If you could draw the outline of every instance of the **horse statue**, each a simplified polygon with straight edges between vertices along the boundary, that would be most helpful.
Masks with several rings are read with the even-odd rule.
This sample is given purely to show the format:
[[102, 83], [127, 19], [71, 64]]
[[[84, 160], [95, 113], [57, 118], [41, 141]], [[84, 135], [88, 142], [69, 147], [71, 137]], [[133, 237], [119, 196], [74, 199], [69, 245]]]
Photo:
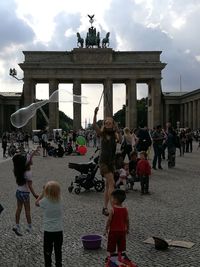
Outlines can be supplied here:
[[96, 40], [97, 47], [100, 48], [100, 33], [98, 31], [97, 35]]
[[109, 40], [110, 32], [107, 33], [105, 38], [103, 38], [102, 43], [102, 48], [107, 48], [109, 45]]
[[77, 42], [77, 46], [83, 48], [84, 40], [85, 39], [81, 38], [81, 36], [79, 32], [77, 32], [77, 38], [78, 38]]

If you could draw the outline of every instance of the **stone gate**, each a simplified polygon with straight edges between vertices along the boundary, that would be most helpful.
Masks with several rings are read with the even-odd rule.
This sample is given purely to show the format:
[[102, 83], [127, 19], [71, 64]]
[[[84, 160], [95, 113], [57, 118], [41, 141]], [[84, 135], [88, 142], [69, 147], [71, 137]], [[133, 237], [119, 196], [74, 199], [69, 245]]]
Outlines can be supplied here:
[[[25, 107], [35, 101], [36, 83], [49, 83], [49, 96], [58, 89], [59, 83], [73, 83], [73, 94], [81, 95], [81, 84], [86, 83], [98, 83], [103, 84], [104, 90], [104, 100], [103, 104], [104, 110], [104, 117], [113, 115], [113, 83], [124, 83], [126, 86], [126, 126], [130, 128], [137, 128], [137, 111], [136, 106], [137, 96], [137, 92], [136, 88], [138, 83], [146, 83], [148, 86], [148, 127], [151, 128], [155, 125], [163, 123], [163, 117], [161, 105], [161, 81], [162, 77], [161, 72], [164, 68], [166, 64], [160, 61], [161, 51], [115, 51], [110, 48], [75, 48], [71, 51], [64, 51], [60, 52], [52, 51], [23, 51], [25, 58], [24, 62], [19, 64], [24, 73], [23, 95]], [[58, 128], [58, 103], [49, 103], [49, 129]], [[73, 107], [74, 129], [79, 129], [81, 126], [81, 104], [77, 103], [73, 103]], [[27, 125], [27, 130], [36, 129], [36, 118], [33, 118], [31, 122]]]

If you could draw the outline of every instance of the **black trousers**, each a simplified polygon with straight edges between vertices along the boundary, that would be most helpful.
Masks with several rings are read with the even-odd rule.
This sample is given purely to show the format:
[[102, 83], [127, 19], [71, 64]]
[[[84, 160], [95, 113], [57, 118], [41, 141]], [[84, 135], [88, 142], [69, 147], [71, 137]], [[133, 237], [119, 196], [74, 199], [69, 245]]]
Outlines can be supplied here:
[[141, 189], [141, 193], [148, 193], [149, 191], [149, 176], [140, 176]]
[[153, 168], [157, 168], [156, 167], [158, 161], [158, 168], [162, 167], [161, 166], [161, 157], [163, 150], [162, 146], [157, 144], [153, 144], [154, 154], [153, 163], [152, 161]]
[[61, 267], [62, 265], [62, 249], [63, 237], [63, 233], [62, 231], [56, 232], [50, 232], [44, 231], [44, 251], [45, 267], [51, 267], [52, 265], [52, 260], [51, 258], [53, 249], [54, 247], [55, 257], [55, 266], [57, 267]]

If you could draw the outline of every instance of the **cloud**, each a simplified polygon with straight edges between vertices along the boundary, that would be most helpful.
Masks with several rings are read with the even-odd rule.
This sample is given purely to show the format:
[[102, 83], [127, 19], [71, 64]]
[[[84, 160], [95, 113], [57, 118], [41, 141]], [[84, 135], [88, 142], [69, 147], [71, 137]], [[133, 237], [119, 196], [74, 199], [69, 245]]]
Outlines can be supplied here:
[[[163, 78], [162, 83], [162, 87], [164, 91], [176, 91], [180, 89], [180, 75], [182, 80], [182, 88], [186, 91], [193, 90], [199, 88], [200, 54], [200, 42], [198, 35], [200, 20], [200, 4], [199, 0], [182, 1], [182, 0], [114, 0], [99, 2], [98, 10], [95, 11], [94, 2], [90, 1], [84, 2], [84, 8], [81, 6], [83, 2], [72, 3], [62, 9], [64, 1], [52, 2], [48, 7], [48, 14], [44, 14], [44, 18], [41, 10], [38, 16], [37, 10], [33, 8], [39, 4], [39, 1], [32, 3], [30, 8], [27, 1], [12, 0], [0, 1], [0, 14], [1, 18], [0, 31], [1, 36], [0, 43], [0, 72], [1, 82], [16, 84], [14, 79], [10, 82], [11, 78], [8, 74], [8, 69], [23, 61], [23, 57], [22, 50], [39, 50], [44, 51], [51, 50], [62, 51], [71, 50], [77, 46], [77, 40], [76, 33], [80, 32], [81, 36], [85, 39], [89, 25], [87, 14], [91, 14], [95, 13], [95, 19], [94, 25], [100, 33], [102, 40], [108, 30], [110, 33], [110, 47], [115, 50], [142, 51], [158, 50], [162, 51], [161, 57], [161, 61], [168, 64], [162, 73]], [[45, 28], [48, 33], [46, 38], [40, 38], [45, 31]], [[44, 8], [47, 2], [44, 2], [42, 8]], [[24, 75], [19, 70], [19, 76]], [[26, 3], [25, 11], [22, 10]], [[44, 26], [43, 30], [39, 31]]]
[[[106, 24], [110, 27], [111, 35], [111, 39], [115, 35], [115, 39], [119, 41], [111, 44], [116, 45], [112, 48], [119, 50], [128, 50], [139, 51], [158, 50], [163, 51], [161, 55], [161, 61], [167, 63], [166, 69], [163, 72], [163, 87], [164, 91], [175, 91], [179, 90], [179, 83], [180, 75], [182, 76], [183, 88], [187, 91], [193, 90], [199, 88], [199, 79], [200, 63], [197, 56], [200, 54], [200, 42], [197, 36], [200, 19], [199, 15], [200, 9], [200, 5], [198, 1], [193, 0], [183, 4], [183, 1], [174, 1], [170, 0], [166, 1], [155, 0], [149, 1], [149, 5], [144, 5], [144, 1], [133, 1], [129, 0], [123, 1], [117, 0], [113, 0], [108, 11], [106, 12], [105, 17]], [[190, 51], [190, 53], [185, 53], [185, 51]], [[177, 27], [173, 26], [177, 23]]]
[[7, 1], [0, 1], [0, 15], [1, 19], [0, 28], [0, 37], [1, 35], [0, 42], [0, 46], [1, 50], [8, 46], [13, 45], [18, 45], [23, 43], [30, 42], [34, 37], [34, 33], [32, 29], [21, 19], [18, 18], [15, 13], [16, 5], [14, 1], [10, 0], [5, 0]]

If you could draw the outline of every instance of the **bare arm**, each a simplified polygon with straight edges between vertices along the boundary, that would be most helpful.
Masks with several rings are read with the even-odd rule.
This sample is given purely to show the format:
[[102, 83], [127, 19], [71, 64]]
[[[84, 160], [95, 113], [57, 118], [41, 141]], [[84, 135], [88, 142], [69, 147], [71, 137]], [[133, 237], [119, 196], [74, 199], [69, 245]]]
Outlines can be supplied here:
[[32, 181], [30, 180], [26, 183], [28, 183], [28, 186], [33, 196], [34, 196], [37, 200], [38, 196], [35, 192], [32, 186]]
[[101, 131], [96, 122], [97, 120], [97, 114], [99, 109], [100, 108], [96, 107], [94, 112], [93, 123], [93, 127], [98, 135], [102, 134], [101, 133]]
[[39, 206], [39, 202], [44, 196], [44, 187], [43, 190], [36, 200], [35, 203], [36, 206]]
[[112, 220], [113, 214], [113, 210], [110, 210], [108, 218], [106, 225], [106, 232], [107, 234], [110, 228], [110, 225]]
[[129, 220], [128, 209], [127, 211], [127, 222], [126, 220], [127, 228], [127, 235], [129, 232]]
[[29, 161], [31, 164], [32, 165], [33, 164], [32, 160], [34, 155], [37, 155], [38, 154], [41, 147], [39, 146], [35, 149], [37, 150], [33, 150], [30, 155]]

